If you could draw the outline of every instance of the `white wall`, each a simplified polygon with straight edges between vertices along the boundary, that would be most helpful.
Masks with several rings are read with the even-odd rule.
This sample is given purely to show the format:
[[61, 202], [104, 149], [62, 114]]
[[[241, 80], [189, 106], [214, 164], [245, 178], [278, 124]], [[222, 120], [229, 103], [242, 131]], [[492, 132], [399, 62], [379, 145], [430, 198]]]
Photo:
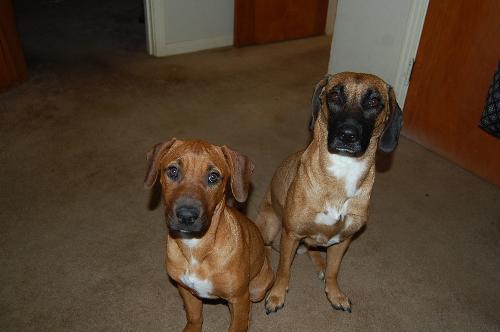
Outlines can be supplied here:
[[233, 41], [234, 13], [234, 0], [146, 0], [145, 4], [148, 23], [150, 37], [148, 41], [148, 48], [151, 54], [162, 56], [191, 52], [199, 50], [232, 45]]
[[403, 105], [406, 94], [409, 76], [418, 45], [427, 7], [428, 0], [379, 0], [375, 1], [357, 0], [338, 0], [337, 12], [329, 66], [329, 73], [335, 73], [346, 71], [364, 72], [375, 74], [394, 86], [399, 103]]
[[340, 0], [338, 4], [334, 40], [332, 44], [332, 56], [330, 60], [329, 70], [333, 73], [344, 71], [352, 71], [374, 73], [390, 83], [394, 84], [396, 72], [405, 31], [400, 28], [405, 26], [410, 12], [410, 0], [379, 0], [375, 1], [357, 0]]
[[[192, 52], [205, 49], [233, 45], [234, 17], [234, 0], [145, 0], [146, 21], [148, 52], [156, 56], [164, 56]], [[329, 0], [327, 19], [325, 30], [327, 34], [331, 34], [333, 30], [337, 0]]]

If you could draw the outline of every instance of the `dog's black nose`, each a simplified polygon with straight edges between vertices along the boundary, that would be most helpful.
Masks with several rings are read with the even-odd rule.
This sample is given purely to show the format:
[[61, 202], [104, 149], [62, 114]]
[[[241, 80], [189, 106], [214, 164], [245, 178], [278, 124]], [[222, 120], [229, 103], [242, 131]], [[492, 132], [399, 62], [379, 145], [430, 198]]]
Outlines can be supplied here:
[[347, 143], [353, 143], [359, 141], [359, 132], [357, 127], [353, 125], [349, 124], [343, 124], [339, 129], [338, 133], [338, 137], [342, 142]]
[[181, 206], [177, 208], [176, 208], [175, 212], [179, 222], [182, 224], [190, 225], [197, 221], [200, 215], [200, 210], [198, 207], [190, 206]]

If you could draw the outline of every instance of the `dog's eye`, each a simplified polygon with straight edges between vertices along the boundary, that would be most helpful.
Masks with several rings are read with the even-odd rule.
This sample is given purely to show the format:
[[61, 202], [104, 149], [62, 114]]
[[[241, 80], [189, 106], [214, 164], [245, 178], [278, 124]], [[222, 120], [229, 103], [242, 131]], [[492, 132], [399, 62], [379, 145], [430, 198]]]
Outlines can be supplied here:
[[209, 173], [208, 176], [207, 180], [209, 184], [214, 184], [218, 182], [220, 178], [220, 174], [217, 172], [213, 171]]
[[338, 91], [333, 91], [328, 95], [328, 99], [332, 102], [336, 104], [340, 102], [340, 95]]
[[166, 176], [172, 180], [177, 180], [179, 176], [179, 169], [175, 166], [169, 166], [166, 171]]
[[375, 108], [379, 106], [380, 104], [380, 100], [377, 98], [373, 98], [369, 100], [368, 105], [371, 108]]

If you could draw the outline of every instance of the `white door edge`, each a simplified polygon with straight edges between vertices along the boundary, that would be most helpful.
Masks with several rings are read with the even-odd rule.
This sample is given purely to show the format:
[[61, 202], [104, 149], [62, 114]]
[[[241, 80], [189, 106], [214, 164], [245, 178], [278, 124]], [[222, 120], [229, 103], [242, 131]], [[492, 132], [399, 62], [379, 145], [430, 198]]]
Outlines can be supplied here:
[[166, 41], [165, 30], [165, 12], [164, 7], [165, 3], [161, 0], [145, 0], [144, 5], [145, 9], [145, 13], [147, 50], [149, 54], [156, 56], [160, 56], [161, 50]]
[[406, 30], [400, 58], [396, 74], [396, 79], [394, 84], [394, 88], [398, 102], [403, 108], [408, 89], [410, 77], [413, 66], [416, 56], [421, 35], [429, 2], [429, 0], [417, 0], [412, 2], [408, 19], [408, 24]]

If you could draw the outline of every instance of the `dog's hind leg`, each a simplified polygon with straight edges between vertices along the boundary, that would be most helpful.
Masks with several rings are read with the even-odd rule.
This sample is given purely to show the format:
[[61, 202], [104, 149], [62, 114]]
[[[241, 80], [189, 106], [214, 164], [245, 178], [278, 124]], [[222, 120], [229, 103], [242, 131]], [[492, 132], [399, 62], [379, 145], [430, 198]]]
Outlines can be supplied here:
[[271, 198], [271, 194], [269, 189], [265, 196], [265, 197], [258, 214], [255, 220], [255, 223], [259, 229], [263, 238], [265, 246], [270, 246], [278, 234], [281, 229], [281, 221], [279, 217], [276, 213], [272, 205]]
[[266, 293], [271, 287], [274, 280], [274, 276], [272, 268], [270, 259], [268, 253], [266, 253], [266, 257], [264, 260], [261, 270], [258, 275], [251, 280], [249, 285], [250, 293], [250, 300], [253, 302], [258, 302], [262, 300], [266, 294]]
[[311, 259], [313, 263], [313, 264], [318, 272], [318, 277], [320, 280], [324, 280], [325, 276], [326, 265], [326, 261], [324, 257], [322, 256], [320, 251], [312, 248], [308, 248], [307, 250], [308, 254]]

